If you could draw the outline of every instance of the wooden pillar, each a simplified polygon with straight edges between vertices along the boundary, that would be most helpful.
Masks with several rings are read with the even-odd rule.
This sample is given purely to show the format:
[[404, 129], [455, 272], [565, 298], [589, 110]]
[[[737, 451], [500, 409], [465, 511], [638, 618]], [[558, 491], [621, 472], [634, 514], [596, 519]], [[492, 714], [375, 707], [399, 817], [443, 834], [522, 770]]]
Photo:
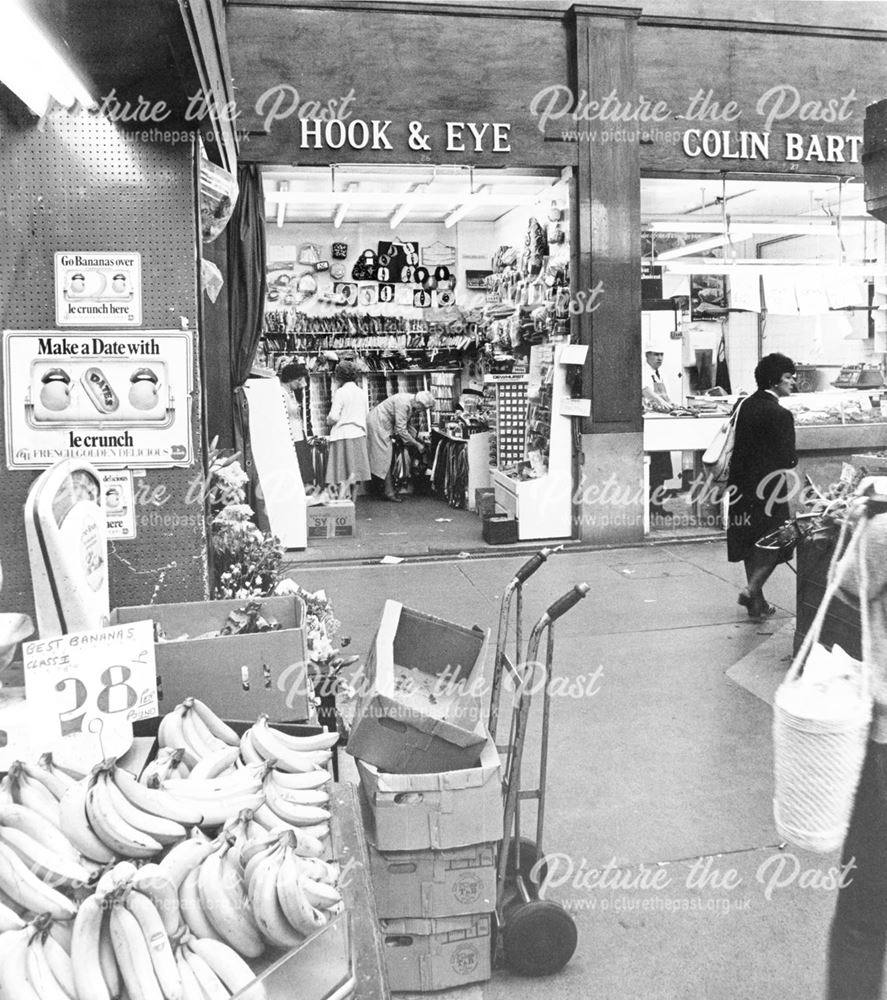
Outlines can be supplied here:
[[636, 33], [640, 9], [576, 4], [572, 9], [574, 19], [576, 123], [570, 122], [581, 134], [577, 184], [577, 209], [573, 235], [578, 251], [578, 268], [573, 285], [578, 292], [599, 288], [595, 311], [580, 315], [581, 342], [590, 345], [583, 380], [584, 395], [592, 400], [591, 417], [585, 421], [576, 510], [582, 539], [603, 542], [635, 541], [643, 537], [643, 472], [641, 374], [640, 160], [638, 135], [642, 123], [622, 120], [622, 115], [637, 108]]

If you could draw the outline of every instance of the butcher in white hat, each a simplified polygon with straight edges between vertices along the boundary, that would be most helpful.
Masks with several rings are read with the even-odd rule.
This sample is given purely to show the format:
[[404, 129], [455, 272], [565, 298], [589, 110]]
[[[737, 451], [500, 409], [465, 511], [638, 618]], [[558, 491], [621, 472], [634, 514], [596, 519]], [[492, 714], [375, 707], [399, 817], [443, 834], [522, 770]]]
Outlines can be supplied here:
[[[676, 407], [671, 401], [660, 371], [664, 356], [664, 337], [654, 335], [646, 339], [644, 345], [643, 386], [643, 407], [645, 412], [669, 413]], [[670, 452], [650, 452], [649, 486], [649, 506], [651, 517], [666, 517], [670, 514], [664, 505], [664, 483], [672, 478], [673, 472]]]

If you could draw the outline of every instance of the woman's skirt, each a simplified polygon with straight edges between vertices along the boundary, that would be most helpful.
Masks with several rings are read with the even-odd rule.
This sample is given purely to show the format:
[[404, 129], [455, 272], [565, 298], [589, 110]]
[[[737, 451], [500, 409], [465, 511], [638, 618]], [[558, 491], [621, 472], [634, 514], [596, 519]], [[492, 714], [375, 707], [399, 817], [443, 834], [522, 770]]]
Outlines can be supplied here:
[[367, 481], [371, 476], [366, 437], [331, 440], [329, 446], [329, 453], [326, 470], [326, 484], [353, 483]]
[[727, 532], [728, 561], [733, 562], [743, 561], [753, 554], [758, 540], [780, 527], [791, 517], [788, 503], [776, 502], [769, 502], [756, 496], [752, 488], [738, 489], [738, 495], [734, 496], [729, 505], [729, 518]]

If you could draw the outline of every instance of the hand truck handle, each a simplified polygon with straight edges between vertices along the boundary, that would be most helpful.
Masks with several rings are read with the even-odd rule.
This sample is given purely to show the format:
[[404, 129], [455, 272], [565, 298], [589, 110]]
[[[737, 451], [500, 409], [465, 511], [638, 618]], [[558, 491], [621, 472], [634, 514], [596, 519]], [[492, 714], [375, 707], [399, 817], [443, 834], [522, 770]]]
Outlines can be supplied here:
[[548, 609], [546, 613], [552, 623], [577, 604], [580, 600], [584, 598], [590, 589], [588, 583], [582, 583], [575, 586], [569, 591], [553, 603]]
[[525, 564], [518, 569], [514, 576], [514, 580], [521, 585], [532, 576], [551, 555], [560, 550], [562, 545], [552, 549], [547, 547], [543, 548], [529, 559]]

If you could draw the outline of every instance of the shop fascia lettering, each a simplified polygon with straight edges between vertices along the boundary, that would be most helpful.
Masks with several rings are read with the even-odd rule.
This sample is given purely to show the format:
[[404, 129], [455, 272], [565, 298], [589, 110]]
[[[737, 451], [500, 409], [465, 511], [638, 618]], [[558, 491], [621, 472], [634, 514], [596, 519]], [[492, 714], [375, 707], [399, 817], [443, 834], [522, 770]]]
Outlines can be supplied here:
[[[769, 132], [719, 130], [694, 128], [684, 131], [682, 139], [682, 148], [686, 156], [693, 157], [745, 160], [769, 160], [771, 156], [771, 136]], [[832, 134], [818, 135], [787, 132], [783, 136], [782, 158], [789, 162], [859, 163], [862, 136], [844, 136]]]
[[[382, 120], [301, 118], [299, 122], [300, 149], [314, 149], [391, 150], [395, 149], [388, 132], [394, 124], [391, 120]], [[506, 153], [511, 152], [510, 137], [511, 123], [498, 122], [445, 121], [446, 137], [445, 152]], [[410, 150], [429, 151], [433, 150], [432, 139], [421, 120], [412, 120], [407, 123], [407, 135], [401, 134], [396, 141], [405, 140]]]

